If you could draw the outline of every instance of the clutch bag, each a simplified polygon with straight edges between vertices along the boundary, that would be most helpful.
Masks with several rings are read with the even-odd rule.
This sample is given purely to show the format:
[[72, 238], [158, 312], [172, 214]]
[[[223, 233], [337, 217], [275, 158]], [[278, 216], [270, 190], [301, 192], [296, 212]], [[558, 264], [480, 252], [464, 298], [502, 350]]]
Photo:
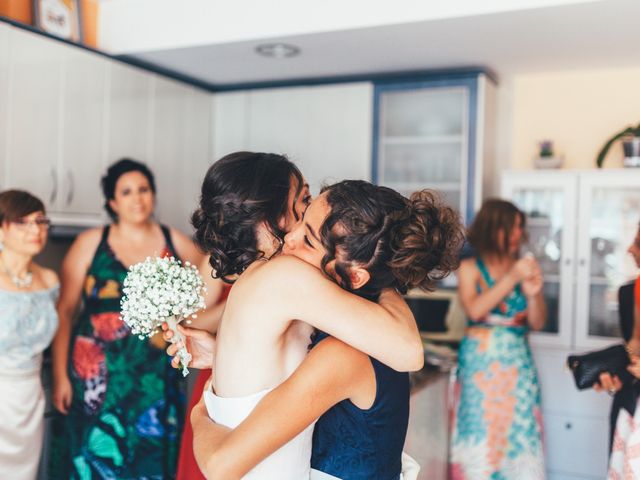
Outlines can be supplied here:
[[591, 388], [595, 383], [599, 382], [599, 375], [605, 372], [618, 376], [623, 383], [633, 378], [627, 370], [627, 366], [631, 363], [629, 357], [624, 345], [615, 345], [602, 350], [576, 355], [570, 355], [567, 360], [568, 367], [572, 371], [577, 388], [581, 390]]

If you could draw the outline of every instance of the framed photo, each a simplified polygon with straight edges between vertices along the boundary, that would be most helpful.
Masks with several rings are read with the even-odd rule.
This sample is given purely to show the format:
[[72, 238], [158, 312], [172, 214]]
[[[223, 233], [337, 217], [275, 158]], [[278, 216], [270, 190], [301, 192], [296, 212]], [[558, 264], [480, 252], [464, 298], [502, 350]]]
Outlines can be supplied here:
[[45, 32], [64, 39], [76, 42], [80, 42], [81, 38], [80, 11], [80, 0], [34, 0], [34, 10], [35, 26]]

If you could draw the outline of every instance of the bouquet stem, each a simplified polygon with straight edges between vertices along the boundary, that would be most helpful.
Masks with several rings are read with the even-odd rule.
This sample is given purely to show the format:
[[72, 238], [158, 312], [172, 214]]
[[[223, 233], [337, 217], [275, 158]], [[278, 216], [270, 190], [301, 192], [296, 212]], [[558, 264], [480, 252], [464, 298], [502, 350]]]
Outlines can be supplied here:
[[178, 318], [174, 315], [167, 318], [167, 322], [169, 329], [173, 332], [173, 336], [171, 338], [171, 343], [174, 344], [179, 342], [183, 342], [183, 346], [178, 350], [177, 355], [180, 359], [180, 363], [182, 366], [182, 372], [184, 378], [188, 375], [189, 371], [187, 367], [192, 358], [192, 356], [188, 351], [186, 347], [186, 340], [185, 336], [180, 333], [177, 329], [177, 325], [184, 319]]

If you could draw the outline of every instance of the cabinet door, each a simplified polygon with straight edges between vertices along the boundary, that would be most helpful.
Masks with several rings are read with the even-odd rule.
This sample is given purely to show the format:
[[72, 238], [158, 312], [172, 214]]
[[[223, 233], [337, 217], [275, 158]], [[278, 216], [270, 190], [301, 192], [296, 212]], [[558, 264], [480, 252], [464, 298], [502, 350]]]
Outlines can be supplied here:
[[606, 478], [608, 458], [608, 418], [594, 418], [566, 415], [544, 414], [543, 419], [544, 423], [546, 459], [547, 469], [554, 472], [560, 472], [586, 479], [593, 478]]
[[151, 80], [153, 76], [147, 73], [114, 61], [110, 63], [108, 112], [107, 141], [107, 164], [111, 164], [123, 157], [127, 157], [140, 161], [147, 162], [150, 158], [149, 152], [151, 145], [152, 121], [151, 102]]
[[0, 107], [0, 136], [0, 191], [8, 188], [5, 169], [7, 164], [7, 152], [8, 130], [9, 113], [7, 107], [9, 103], [9, 50], [10, 28], [8, 24], [0, 23]]
[[105, 120], [105, 109], [107, 97], [106, 84], [108, 60], [83, 50], [75, 48], [67, 51], [64, 56], [62, 132], [62, 157], [59, 172], [60, 197], [55, 210], [63, 214], [88, 215], [98, 220], [101, 216], [103, 199], [100, 188], [100, 177], [104, 174], [105, 138], [104, 134]]
[[192, 229], [189, 218], [196, 206], [201, 184], [207, 167], [209, 138], [208, 139], [210, 108], [209, 99], [205, 94], [187, 86], [157, 77], [154, 81], [154, 122], [152, 159], [151, 164], [155, 173], [158, 191], [157, 202], [157, 212], [159, 220], [189, 233]]
[[[286, 88], [251, 92], [248, 101], [248, 117], [249, 129], [247, 149], [287, 154], [298, 166], [315, 194], [323, 183], [346, 179], [370, 179], [372, 86], [368, 83], [354, 83], [354, 84], [311, 87]], [[217, 118], [213, 120], [217, 124], [225, 120]]]
[[469, 81], [438, 81], [415, 84], [377, 85], [375, 93], [374, 154], [374, 181], [395, 189], [406, 195], [416, 190], [430, 188], [438, 190], [450, 205], [460, 211], [464, 219], [472, 214], [475, 182], [473, 176], [473, 154], [472, 149], [475, 144], [475, 127], [471, 125], [471, 118], [475, 123], [475, 99], [477, 86], [475, 80]]
[[211, 97], [211, 131], [210, 135], [212, 139], [211, 150], [212, 152], [210, 162], [214, 162], [223, 156], [230, 153], [249, 149], [249, 128], [248, 121], [249, 113], [248, 109], [250, 92], [242, 91], [236, 92], [214, 93]]
[[635, 263], [627, 251], [637, 232], [640, 213], [640, 172], [636, 170], [605, 171], [585, 172], [580, 175], [580, 187], [578, 250], [579, 254], [576, 293], [576, 341], [578, 345], [588, 347], [597, 347], [613, 343], [621, 339], [618, 309], [618, 290], [621, 285], [636, 278], [638, 273]]
[[570, 346], [572, 341], [573, 297], [573, 281], [575, 229], [575, 204], [577, 177], [573, 174], [562, 172], [510, 172], [503, 175], [502, 190], [503, 197], [512, 200], [527, 216], [526, 228], [528, 235], [528, 240], [522, 250], [532, 253], [541, 266], [544, 276], [544, 295], [548, 311], [547, 321], [542, 331], [532, 333], [532, 343], [537, 344]]
[[7, 112], [10, 120], [9, 124], [7, 165], [8, 186], [12, 188], [22, 188], [30, 191], [41, 198], [49, 208], [54, 208], [60, 196], [59, 186], [60, 176], [57, 167], [59, 156], [61, 125], [60, 125], [62, 60], [64, 48], [59, 42], [53, 42], [39, 35], [11, 28], [10, 56], [11, 60], [10, 91]]

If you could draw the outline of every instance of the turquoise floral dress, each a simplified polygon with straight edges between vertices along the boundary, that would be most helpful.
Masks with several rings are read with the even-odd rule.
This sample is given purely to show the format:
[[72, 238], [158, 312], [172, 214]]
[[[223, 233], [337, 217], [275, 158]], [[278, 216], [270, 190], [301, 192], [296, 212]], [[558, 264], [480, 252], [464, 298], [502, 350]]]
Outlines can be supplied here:
[[[450, 473], [451, 480], [537, 480], [545, 478], [542, 438], [542, 423], [540, 404], [540, 390], [534, 363], [527, 339], [527, 303], [519, 285], [485, 318], [478, 322], [470, 322], [460, 346], [458, 375], [455, 392], [455, 411], [453, 422]], [[477, 266], [481, 273], [482, 285], [478, 285], [478, 292], [492, 287], [495, 283], [481, 259], [477, 259]]]
[[[84, 309], [73, 331], [70, 346], [69, 375], [73, 388], [73, 398], [69, 415], [55, 417], [49, 479], [171, 479], [175, 477], [176, 463], [184, 417], [184, 383], [179, 372], [170, 367], [170, 359], [165, 352], [165, 344], [160, 335], [143, 340], [132, 334], [120, 318], [121, 289], [127, 270], [115, 256], [107, 242], [109, 227], [105, 228], [85, 281], [83, 295]], [[166, 243], [163, 255], [176, 255], [168, 230], [163, 227]]]

